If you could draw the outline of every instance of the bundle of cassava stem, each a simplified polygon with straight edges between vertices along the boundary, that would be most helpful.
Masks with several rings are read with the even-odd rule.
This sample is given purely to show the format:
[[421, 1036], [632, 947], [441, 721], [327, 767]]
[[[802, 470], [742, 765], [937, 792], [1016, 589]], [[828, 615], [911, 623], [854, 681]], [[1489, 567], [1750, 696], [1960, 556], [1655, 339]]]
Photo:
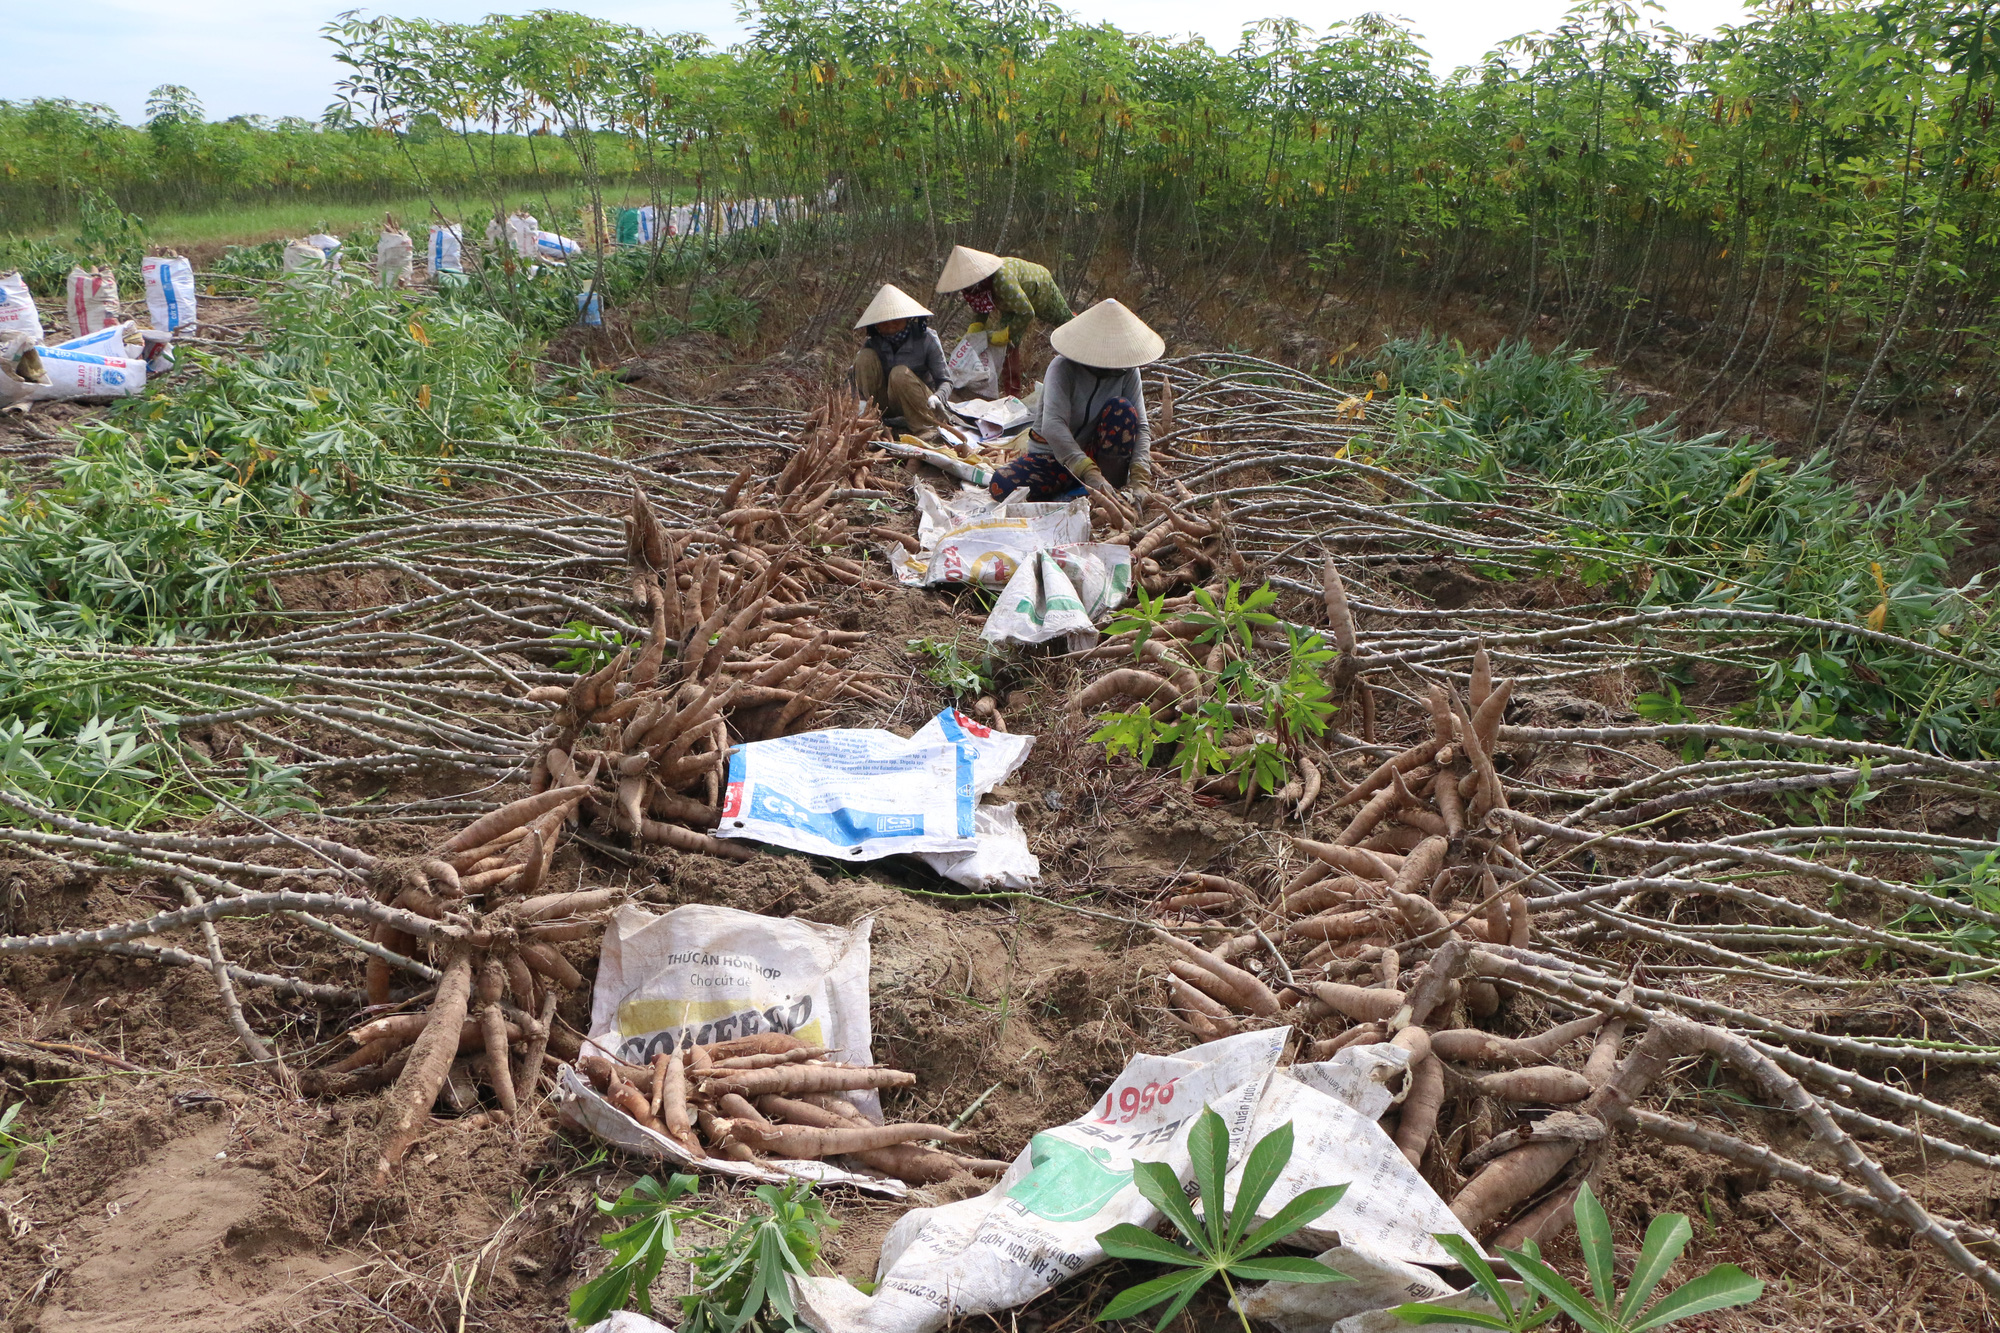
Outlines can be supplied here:
[[998, 1176], [1008, 1163], [965, 1157], [926, 1145], [963, 1142], [968, 1136], [937, 1125], [917, 1123], [874, 1124], [843, 1094], [913, 1086], [916, 1076], [887, 1067], [842, 1065], [827, 1061], [825, 1050], [786, 1033], [764, 1033], [706, 1045], [684, 1045], [656, 1055], [649, 1065], [632, 1065], [597, 1052], [582, 1056], [577, 1067], [610, 1103], [646, 1128], [678, 1144], [690, 1157], [738, 1160], [848, 1158], [865, 1167], [912, 1184], [936, 1184], [961, 1174]]

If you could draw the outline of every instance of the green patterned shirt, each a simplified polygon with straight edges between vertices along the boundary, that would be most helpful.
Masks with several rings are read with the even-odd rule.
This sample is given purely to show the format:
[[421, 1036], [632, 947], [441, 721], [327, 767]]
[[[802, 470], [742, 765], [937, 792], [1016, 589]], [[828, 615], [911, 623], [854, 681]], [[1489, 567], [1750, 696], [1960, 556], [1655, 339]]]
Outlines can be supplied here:
[[1019, 257], [1003, 257], [1001, 268], [992, 276], [996, 310], [987, 320], [988, 328], [1005, 327], [1012, 345], [1018, 346], [1037, 316], [1053, 327], [1069, 321], [1073, 313], [1049, 269]]

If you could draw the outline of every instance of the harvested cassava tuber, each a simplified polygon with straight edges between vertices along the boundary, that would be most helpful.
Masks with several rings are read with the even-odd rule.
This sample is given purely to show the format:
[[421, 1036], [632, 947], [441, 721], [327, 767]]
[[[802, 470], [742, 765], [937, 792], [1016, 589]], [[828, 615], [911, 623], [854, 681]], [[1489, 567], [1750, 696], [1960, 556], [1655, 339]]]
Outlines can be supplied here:
[[1312, 985], [1313, 994], [1332, 1009], [1352, 1019], [1374, 1022], [1386, 1022], [1403, 1008], [1405, 997], [1401, 991], [1364, 988], [1343, 983], [1322, 983]]
[[920, 1124], [898, 1124], [849, 1128], [816, 1128], [801, 1126], [779, 1126], [768, 1129], [746, 1126], [738, 1122], [738, 1133], [765, 1152], [788, 1158], [817, 1158], [861, 1152], [919, 1141], [959, 1141], [970, 1136], [958, 1134], [941, 1126]]
[[[1436, 1056], [1427, 1053], [1411, 1065], [1408, 1074], [1410, 1086], [1402, 1104], [1401, 1116], [1394, 1136], [1395, 1144], [1412, 1166], [1421, 1166], [1428, 1145], [1433, 1135], [1444, 1098], [1444, 1077], [1442, 1064]], [[1408, 1032], [1422, 1029], [1404, 1029]]]
[[753, 1099], [768, 1093], [786, 1094], [847, 1091], [913, 1086], [916, 1076], [907, 1072], [879, 1067], [855, 1067], [807, 1064], [756, 1070], [732, 1071], [710, 1078], [705, 1085], [714, 1095], [731, 1092]]
[[1581, 1073], [1553, 1066], [1540, 1066], [1489, 1074], [1474, 1080], [1481, 1091], [1502, 1101], [1526, 1103], [1565, 1104], [1581, 1101], [1591, 1094], [1591, 1084]]
[[1233, 1006], [1262, 1017], [1275, 1017], [1281, 1008], [1274, 993], [1256, 976], [1186, 942], [1166, 932], [1154, 930], [1154, 936], [1177, 951], [1187, 960], [1206, 972], [1234, 996]]
[[1385, 1025], [1378, 1023], [1369, 1023], [1355, 1026], [1335, 1037], [1314, 1043], [1311, 1052], [1314, 1061], [1324, 1061], [1347, 1046], [1373, 1044], [1384, 1041], [1388, 1034]]
[[1470, 1029], [1455, 1029], [1434, 1034], [1431, 1047], [1443, 1058], [1456, 1063], [1528, 1065], [1546, 1062], [1567, 1043], [1599, 1030], [1605, 1020], [1603, 1014], [1592, 1014], [1549, 1030], [1535, 1037], [1520, 1039], [1507, 1038]]
[[502, 834], [523, 826], [549, 811], [579, 800], [590, 793], [592, 787], [582, 784], [551, 789], [511, 803], [480, 818], [445, 843], [440, 850], [447, 855], [462, 852], [491, 841]]
[[1162, 677], [1134, 668], [1125, 668], [1106, 673], [1074, 695], [1071, 700], [1072, 711], [1086, 714], [1101, 708], [1116, 697], [1128, 697], [1138, 702], [1151, 703], [1162, 709], [1180, 702], [1180, 693], [1174, 685]]
[[462, 950], [453, 955], [441, 979], [429, 1015], [429, 1021], [417, 1037], [408, 1060], [391, 1094], [381, 1119], [382, 1138], [376, 1164], [377, 1180], [386, 1179], [421, 1131], [449, 1073], [457, 1051], [459, 1031], [464, 1022], [471, 993], [473, 964], [471, 954]]

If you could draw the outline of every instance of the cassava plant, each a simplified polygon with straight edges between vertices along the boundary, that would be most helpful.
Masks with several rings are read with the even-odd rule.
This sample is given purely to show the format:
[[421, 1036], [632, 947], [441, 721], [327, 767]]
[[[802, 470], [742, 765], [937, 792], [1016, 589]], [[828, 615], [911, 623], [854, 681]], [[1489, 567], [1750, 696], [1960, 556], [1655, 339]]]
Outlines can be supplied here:
[[1149, 765], [1157, 752], [1170, 751], [1172, 767], [1190, 787], [1219, 774], [1234, 781], [1238, 791], [1250, 797], [1283, 789], [1308, 742], [1324, 734], [1336, 709], [1322, 672], [1339, 655], [1317, 635], [1283, 625], [1266, 609], [1276, 603], [1276, 592], [1267, 584], [1245, 595], [1239, 583], [1230, 582], [1220, 599], [1201, 587], [1192, 592], [1194, 607], [1177, 615], [1164, 609], [1165, 599], [1137, 592], [1138, 606], [1110, 622], [1110, 633], [1135, 635], [1134, 656], [1146, 661], [1146, 647], [1170, 620], [1187, 643], [1208, 649], [1200, 669], [1186, 665], [1203, 692], [1179, 699], [1177, 710], [1156, 709], [1145, 701], [1132, 711], [1109, 714], [1090, 739], [1106, 746], [1107, 758], [1129, 753]]
[[[1133, 1180], [1140, 1193], [1170, 1221], [1185, 1240], [1185, 1245], [1130, 1223], [1119, 1224], [1096, 1237], [1108, 1257], [1163, 1264], [1177, 1270], [1131, 1287], [1115, 1296], [1097, 1316], [1097, 1323], [1128, 1318], [1168, 1303], [1155, 1328], [1163, 1330], [1210, 1281], [1220, 1281], [1233, 1300], [1237, 1281], [1326, 1283], [1350, 1280], [1346, 1276], [1309, 1258], [1264, 1253], [1336, 1206], [1348, 1188], [1345, 1184], [1307, 1189], [1285, 1203], [1263, 1225], [1253, 1226], [1262, 1204], [1290, 1161], [1295, 1140], [1289, 1121], [1251, 1146], [1233, 1204], [1225, 1195], [1230, 1139], [1223, 1117], [1205, 1106], [1190, 1133], [1189, 1146], [1198, 1193], [1192, 1204], [1172, 1167], [1160, 1162], [1135, 1162]], [[1250, 1333], [1249, 1319], [1238, 1310], [1245, 1333]]]
[[614, 1253], [612, 1262], [605, 1272], [578, 1287], [569, 1297], [570, 1318], [581, 1328], [606, 1320], [616, 1310], [634, 1308], [650, 1316], [653, 1310], [650, 1289], [669, 1257], [676, 1255], [677, 1228], [681, 1223], [701, 1215], [697, 1210], [674, 1207], [676, 1201], [698, 1190], [699, 1180], [687, 1174], [671, 1174], [663, 1186], [650, 1175], [640, 1178], [614, 1201], [596, 1200], [599, 1211], [609, 1218], [629, 1219], [623, 1228], [600, 1237], [600, 1244]]
[[1396, 1307], [1395, 1313], [1411, 1323], [1468, 1325], [1517, 1333], [1538, 1327], [1562, 1313], [1587, 1333], [1642, 1333], [1703, 1314], [1752, 1303], [1761, 1297], [1764, 1285], [1733, 1264], [1722, 1264], [1652, 1300], [1653, 1294], [1693, 1236], [1685, 1214], [1663, 1214], [1653, 1218], [1622, 1292], [1617, 1285], [1615, 1248], [1607, 1215], [1586, 1182], [1580, 1189], [1572, 1209], [1591, 1291], [1585, 1294], [1545, 1262], [1534, 1242], [1500, 1252], [1536, 1301], [1519, 1307], [1479, 1251], [1462, 1237], [1439, 1233], [1437, 1239], [1468, 1272], [1499, 1313], [1461, 1309], [1438, 1303], [1412, 1303]]

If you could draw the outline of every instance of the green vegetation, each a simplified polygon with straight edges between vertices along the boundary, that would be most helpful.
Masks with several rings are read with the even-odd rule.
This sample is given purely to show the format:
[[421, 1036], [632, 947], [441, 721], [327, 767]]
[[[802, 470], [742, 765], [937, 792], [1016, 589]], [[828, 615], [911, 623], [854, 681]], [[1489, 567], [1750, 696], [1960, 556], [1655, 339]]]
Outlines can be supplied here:
[[[73, 452], [32, 477], [0, 473], [0, 774], [13, 789], [64, 809], [123, 824], [209, 808], [212, 800], [163, 740], [175, 715], [223, 705], [199, 680], [152, 681], [125, 669], [97, 670], [89, 654], [98, 643], [170, 644], [221, 636], [277, 600], [257, 572], [256, 557], [340, 535], [342, 522], [379, 511], [399, 495], [448, 484], [439, 463], [543, 441], [559, 423], [553, 405], [534, 385], [522, 335], [504, 319], [480, 307], [384, 292], [329, 276], [309, 276], [269, 290], [261, 345], [251, 354], [231, 359], [183, 349], [183, 374], [80, 429]], [[250, 808], [273, 810], [303, 799], [294, 779], [252, 757], [249, 785], [231, 784], [227, 799]]]
[[[561, 139], [533, 138], [517, 131], [531, 126], [508, 118], [498, 131], [479, 132], [479, 161], [468, 162], [462, 141], [429, 120], [394, 133], [331, 116], [325, 123], [245, 117], [208, 123], [191, 91], [168, 84], [153, 91], [144, 127], [125, 127], [106, 107], [59, 98], [0, 103], [0, 234], [42, 232], [73, 220], [92, 192], [105, 192], [136, 213], [194, 215], [187, 226], [162, 226], [159, 237], [169, 243], [242, 238], [244, 230], [215, 231], [216, 224], [238, 219], [254, 231], [273, 225], [294, 232], [315, 221], [375, 213], [392, 200], [412, 218], [424, 217], [434, 192], [448, 204], [477, 186], [484, 202], [495, 188], [540, 204], [546, 191], [560, 199], [577, 179], [576, 156]], [[617, 136], [608, 136], [600, 155], [614, 173], [627, 168]]]
[[0, 1183], [14, 1176], [21, 1153], [32, 1150], [41, 1153], [40, 1167], [43, 1174], [47, 1173], [56, 1142], [54, 1131], [45, 1132], [40, 1140], [15, 1131], [14, 1125], [20, 1113], [27, 1105], [26, 1101], [19, 1101], [8, 1107], [4, 1113], [0, 1113]]
[[[1967, 540], [1953, 503], [1933, 503], [1921, 492], [1890, 491], [1870, 503], [1834, 476], [1827, 452], [1799, 460], [1777, 457], [1749, 439], [1683, 438], [1674, 419], [1641, 425], [1642, 401], [1616, 392], [1580, 351], [1543, 352], [1510, 340], [1483, 358], [1441, 338], [1392, 340], [1355, 369], [1363, 377], [1377, 374], [1395, 394], [1389, 441], [1376, 460], [1461, 502], [1527, 502], [1563, 521], [1553, 544], [1603, 552], [1602, 560], [1552, 555], [1549, 564], [1642, 607], [1687, 605], [1818, 618], [1977, 658], [1989, 635], [1978, 577], [1962, 587], [1949, 582], [1949, 559]], [[1753, 696], [1736, 710], [1743, 723], [1780, 719], [1788, 730], [1853, 739], [1872, 737], [1964, 755], [1991, 747], [1992, 682], [1985, 674], [1910, 654], [1906, 647], [1855, 636], [1815, 636], [1773, 656]], [[1651, 706], [1657, 721], [1675, 720], [1679, 683], [1670, 678]], [[1452, 521], [1442, 506], [1433, 519]]]
[[1652, 1295], [1693, 1236], [1685, 1214], [1664, 1214], [1653, 1217], [1623, 1293], [1618, 1290], [1615, 1274], [1616, 1257], [1608, 1217], [1586, 1182], [1572, 1206], [1591, 1290], [1587, 1296], [1541, 1260], [1532, 1240], [1520, 1249], [1500, 1251], [1536, 1301], [1518, 1308], [1478, 1248], [1459, 1236], [1439, 1233], [1435, 1239], [1471, 1274], [1478, 1289], [1499, 1308], [1499, 1315], [1460, 1310], [1442, 1304], [1416, 1303], [1399, 1306], [1394, 1312], [1411, 1323], [1468, 1325], [1517, 1333], [1540, 1327], [1560, 1313], [1569, 1317], [1586, 1333], [1641, 1333], [1703, 1314], [1752, 1303], [1761, 1297], [1764, 1283], [1725, 1263], [1651, 1301]]
[[731, 1226], [722, 1243], [685, 1254], [677, 1248], [678, 1228], [690, 1222], [719, 1227], [728, 1220], [700, 1209], [676, 1206], [677, 1201], [699, 1189], [696, 1177], [676, 1174], [663, 1186], [647, 1175], [612, 1202], [597, 1200], [598, 1209], [608, 1217], [632, 1220], [623, 1228], [600, 1238], [600, 1244], [614, 1252], [614, 1262], [602, 1275], [576, 1288], [570, 1299], [570, 1318], [581, 1328], [599, 1322], [620, 1309], [634, 1308], [650, 1316], [653, 1311], [650, 1288], [670, 1257], [683, 1259], [691, 1266], [693, 1291], [680, 1298], [683, 1328], [693, 1333], [780, 1333], [800, 1327], [790, 1291], [789, 1276], [808, 1276], [817, 1260], [823, 1233], [836, 1226], [806, 1181], [757, 1186], [752, 1192], [760, 1207]]
[[[1281, 624], [1267, 608], [1276, 604], [1278, 594], [1267, 584], [1245, 596], [1233, 580], [1219, 602], [1204, 588], [1193, 593], [1199, 610], [1166, 613], [1163, 596], [1149, 598], [1143, 589], [1136, 590], [1137, 605], [1111, 622], [1110, 633], [1136, 633], [1135, 654], [1143, 660], [1144, 644], [1170, 619], [1195, 627], [1190, 644], [1222, 647], [1224, 659], [1219, 670], [1196, 672], [1209, 694], [1181, 701], [1178, 717], [1165, 723], [1146, 702], [1129, 712], [1110, 714], [1091, 740], [1105, 745], [1108, 758], [1127, 752], [1149, 765], [1157, 751], [1171, 752], [1173, 766], [1190, 786], [1214, 774], [1230, 775], [1245, 795], [1276, 792], [1284, 786], [1308, 739], [1323, 736], [1336, 709], [1321, 672], [1339, 654], [1315, 636], [1284, 625], [1284, 652], [1259, 651], [1260, 630], [1268, 642]], [[1246, 720], [1258, 729], [1244, 743], [1230, 744], [1231, 736]]]
[[73, 214], [85, 191], [101, 188], [139, 214], [282, 194], [530, 196], [543, 185], [585, 184], [588, 196], [819, 197], [836, 181], [844, 208], [940, 246], [955, 238], [1029, 246], [1074, 282], [1097, 255], [1276, 262], [1324, 299], [1332, 286], [1501, 295], [1513, 319], [1593, 341], [1613, 359], [1660, 342], [1715, 368], [1704, 409], [1719, 411], [1768, 372], [1793, 366], [1818, 439], [1924, 404], [1970, 449], [2000, 420], [2000, 273], [1991, 218], [2000, 179], [2000, 136], [1991, 114], [2000, 79], [1991, 14], [1955, 0], [1763, 5], [1713, 38], [1686, 38], [1622, 0], [1581, 4], [1554, 30], [1505, 41], [1475, 67], [1437, 77], [1409, 28], [1373, 14], [1314, 32], [1289, 19], [1252, 24], [1232, 51], [1080, 24], [1046, 4], [771, 0], [749, 8], [750, 37], [736, 49], [555, 12], [469, 24], [349, 17], [328, 28], [347, 75], [327, 124], [208, 124], [185, 89], [159, 89], [144, 129], [116, 126], [99, 108], [45, 101], [0, 106], [0, 230], [28, 231]]
[[781, 1333], [802, 1328], [791, 1295], [791, 1276], [809, 1276], [818, 1258], [823, 1235], [837, 1226], [806, 1180], [795, 1180], [783, 1186], [761, 1184], [752, 1191], [762, 1208], [736, 1224], [722, 1244], [691, 1256], [693, 1293], [682, 1298], [682, 1329], [689, 1333]]
[[905, 641], [912, 654], [928, 659], [930, 665], [923, 669], [925, 676], [957, 698], [993, 693], [995, 686], [995, 663], [990, 653], [984, 652], [976, 659], [962, 653], [958, 642], [925, 638]]
[[[1220, 1114], [1205, 1106], [1188, 1136], [1199, 1215], [1170, 1165], [1159, 1162], [1134, 1162], [1133, 1184], [1185, 1237], [1185, 1246], [1130, 1223], [1116, 1225], [1096, 1238], [1106, 1254], [1112, 1258], [1165, 1264], [1180, 1270], [1133, 1286], [1115, 1296], [1097, 1316], [1097, 1323], [1128, 1318], [1170, 1301], [1155, 1328], [1162, 1331], [1207, 1284], [1219, 1279], [1233, 1300], [1236, 1280], [1326, 1283], [1351, 1280], [1314, 1259], [1263, 1254], [1339, 1204], [1347, 1185], [1307, 1188], [1285, 1203], [1263, 1225], [1252, 1227], [1259, 1210], [1290, 1161], [1295, 1140], [1289, 1121], [1261, 1138], [1249, 1149], [1233, 1205], [1225, 1203], [1230, 1134]], [[1244, 1333], [1252, 1333], [1247, 1315], [1239, 1311]]]
[[622, 1228], [599, 1237], [599, 1244], [613, 1252], [612, 1264], [602, 1274], [574, 1289], [569, 1300], [570, 1317], [581, 1328], [604, 1320], [617, 1310], [635, 1308], [649, 1317], [653, 1312], [650, 1289], [669, 1257], [675, 1254], [678, 1227], [685, 1221], [703, 1216], [698, 1210], [674, 1207], [676, 1201], [699, 1190], [699, 1179], [685, 1174], [673, 1174], [663, 1186], [650, 1175], [642, 1177], [613, 1201], [595, 1200], [598, 1211], [609, 1218], [632, 1219]]

